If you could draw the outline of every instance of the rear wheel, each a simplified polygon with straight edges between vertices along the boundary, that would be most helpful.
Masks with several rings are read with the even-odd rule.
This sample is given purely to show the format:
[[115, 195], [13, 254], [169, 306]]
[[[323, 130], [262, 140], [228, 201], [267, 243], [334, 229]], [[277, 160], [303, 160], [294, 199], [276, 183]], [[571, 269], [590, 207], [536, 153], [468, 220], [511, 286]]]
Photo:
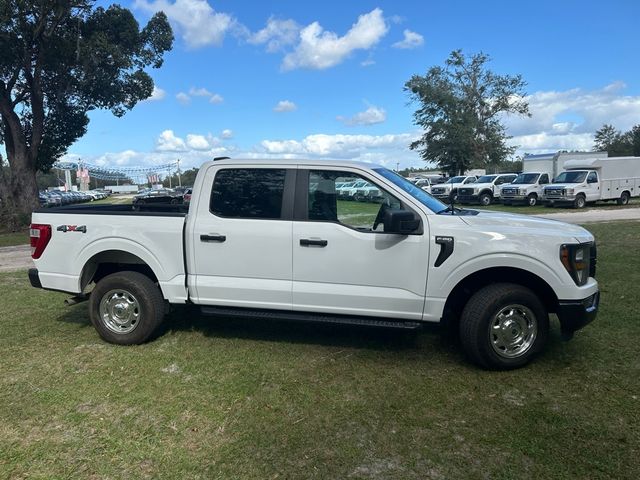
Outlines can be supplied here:
[[102, 339], [108, 342], [122, 345], [139, 344], [147, 340], [162, 322], [165, 312], [164, 299], [158, 286], [149, 277], [137, 272], [125, 271], [108, 275], [99, 281], [91, 294], [89, 308], [91, 320]]
[[535, 193], [531, 193], [527, 198], [527, 204], [530, 206], [535, 206], [537, 203], [537, 196]]
[[625, 191], [626, 192], [622, 192], [621, 196], [616, 201], [618, 205], [627, 205], [629, 202], [629, 197], [630, 199], [629, 193]]
[[539, 298], [530, 290], [518, 284], [501, 283], [487, 286], [475, 293], [465, 306], [460, 321], [460, 339], [466, 353], [474, 363], [488, 369], [508, 369], [520, 367], [528, 363], [545, 345], [549, 329], [548, 315]]
[[579, 194], [574, 201], [574, 207], [579, 209], [584, 208], [586, 204], [586, 200], [584, 195], [583, 194]]
[[482, 193], [479, 198], [480, 204], [484, 206], [488, 206], [490, 205], [492, 200], [492, 196], [491, 195], [487, 193]]

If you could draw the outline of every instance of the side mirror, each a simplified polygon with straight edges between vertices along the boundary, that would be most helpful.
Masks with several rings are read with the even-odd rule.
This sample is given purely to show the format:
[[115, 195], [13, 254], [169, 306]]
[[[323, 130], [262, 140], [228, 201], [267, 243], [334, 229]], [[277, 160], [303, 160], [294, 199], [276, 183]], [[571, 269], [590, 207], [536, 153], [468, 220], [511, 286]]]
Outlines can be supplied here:
[[384, 217], [384, 233], [392, 233], [406, 235], [413, 233], [420, 227], [420, 220], [416, 219], [413, 212], [405, 210], [386, 210]]

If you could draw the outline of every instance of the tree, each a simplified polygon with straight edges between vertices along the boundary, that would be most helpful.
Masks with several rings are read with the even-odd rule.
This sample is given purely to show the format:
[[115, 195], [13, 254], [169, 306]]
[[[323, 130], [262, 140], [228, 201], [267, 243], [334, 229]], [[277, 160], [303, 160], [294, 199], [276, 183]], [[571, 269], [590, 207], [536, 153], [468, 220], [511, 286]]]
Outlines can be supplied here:
[[437, 66], [431, 67], [424, 76], [413, 75], [403, 88], [409, 93], [411, 100], [421, 104], [414, 114], [414, 123], [425, 130], [421, 138], [411, 143], [410, 148], [418, 151], [424, 160], [435, 162], [451, 175], [457, 175], [472, 167], [476, 168], [497, 167], [501, 161], [514, 152], [515, 148], [507, 146], [505, 128], [501, 122], [505, 114], [529, 115], [528, 104], [524, 98], [523, 90], [526, 84], [520, 75], [498, 75], [487, 69], [490, 56], [480, 53], [467, 58], [460, 49], [452, 52], [443, 67]]
[[154, 83], [147, 71], [147, 67], [158, 68], [163, 64], [163, 54], [172, 48], [173, 34], [164, 12], [156, 13], [142, 30], [130, 11], [117, 5], [94, 8], [95, 0], [1, 0], [0, 5], [0, 141], [5, 146], [10, 175], [3, 178], [2, 205], [26, 219], [38, 202], [36, 176], [38, 170], [45, 172], [65, 153], [70, 145], [85, 133], [89, 122], [87, 113], [94, 109], [108, 109], [119, 117], [152, 94]]
[[596, 131], [594, 139], [594, 151], [607, 151], [610, 156], [619, 156], [630, 155], [632, 149], [625, 135], [620, 131], [616, 129], [613, 125], [606, 124]]

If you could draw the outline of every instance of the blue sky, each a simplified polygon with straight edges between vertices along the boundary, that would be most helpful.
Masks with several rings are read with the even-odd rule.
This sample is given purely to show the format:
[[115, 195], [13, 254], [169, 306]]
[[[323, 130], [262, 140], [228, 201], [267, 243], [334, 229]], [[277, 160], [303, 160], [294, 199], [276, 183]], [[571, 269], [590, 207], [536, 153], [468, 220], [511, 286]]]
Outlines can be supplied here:
[[640, 14], [639, 1], [539, 1], [534, 3], [493, 1], [400, 2], [376, 1], [271, 2], [194, 0], [135, 0], [122, 2], [144, 24], [156, 10], [166, 11], [177, 39], [162, 68], [151, 72], [157, 88], [153, 98], [142, 103], [120, 119], [107, 112], [92, 112], [88, 134], [70, 148], [68, 157], [106, 166], [136, 166], [162, 164], [180, 158], [187, 169], [217, 155], [264, 157], [351, 158], [404, 167], [421, 165], [421, 159], [406, 146], [421, 133], [412, 122], [413, 107], [402, 87], [412, 74], [422, 74], [431, 66], [443, 63], [450, 51], [460, 48], [466, 53], [485, 52], [492, 56], [491, 68], [499, 73], [522, 74], [528, 84], [527, 91], [533, 116], [528, 119], [506, 118], [505, 122], [519, 153], [591, 148], [594, 131], [606, 122], [624, 130], [640, 122], [640, 38], [635, 31]]

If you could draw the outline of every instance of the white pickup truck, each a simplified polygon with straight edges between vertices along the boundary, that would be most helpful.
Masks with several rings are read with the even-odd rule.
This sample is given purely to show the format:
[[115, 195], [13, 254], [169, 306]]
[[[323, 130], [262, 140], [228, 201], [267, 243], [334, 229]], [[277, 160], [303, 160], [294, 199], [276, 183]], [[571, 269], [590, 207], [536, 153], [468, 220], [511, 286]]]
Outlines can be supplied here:
[[[218, 160], [205, 163], [198, 172], [187, 213], [183, 205], [117, 205], [62, 207], [34, 212], [31, 227], [32, 256], [36, 267], [28, 272], [32, 286], [69, 293], [74, 303], [88, 298], [90, 319], [103, 340], [119, 344], [136, 344], [147, 341], [163, 320], [168, 304], [196, 304], [205, 314], [252, 317], [260, 321], [271, 318], [417, 329], [425, 323], [441, 323], [458, 328], [462, 344], [470, 359], [485, 368], [504, 369], [522, 366], [543, 348], [548, 335], [550, 312], [558, 315], [563, 335], [568, 337], [595, 318], [600, 297], [595, 277], [596, 251], [593, 235], [579, 226], [524, 216], [450, 208], [389, 169], [370, 164], [340, 161], [258, 160]], [[377, 204], [338, 200], [335, 184], [345, 177], [368, 181], [383, 192]]]
[[544, 186], [549, 184], [550, 180], [548, 173], [538, 172], [525, 172], [520, 174], [510, 183], [502, 186], [500, 190], [500, 199], [504, 205], [510, 205], [519, 203], [534, 206], [542, 199]]

